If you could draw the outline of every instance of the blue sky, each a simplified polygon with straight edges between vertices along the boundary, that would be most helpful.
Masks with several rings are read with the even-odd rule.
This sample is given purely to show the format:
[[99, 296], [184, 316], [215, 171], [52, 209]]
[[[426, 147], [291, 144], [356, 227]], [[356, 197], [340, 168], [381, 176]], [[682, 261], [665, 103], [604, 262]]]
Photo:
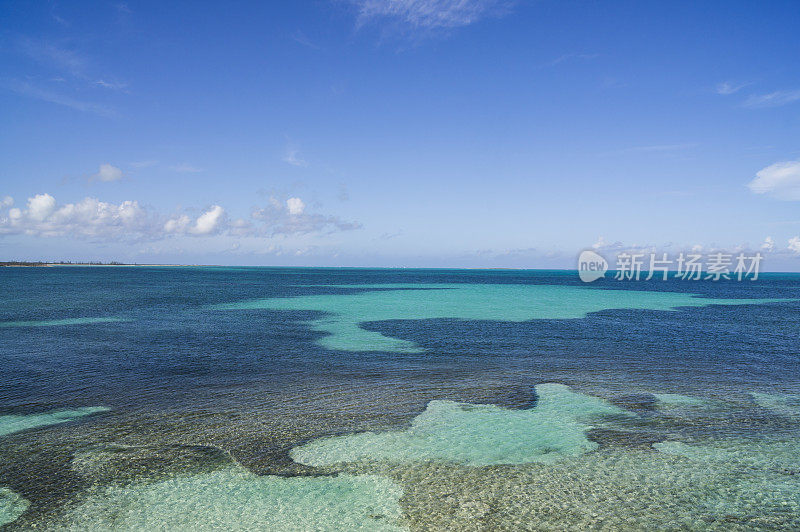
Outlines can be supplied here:
[[185, 263], [365, 266], [573, 267], [579, 249], [762, 250], [773, 269], [800, 269], [800, 11], [796, 2], [596, 2], [469, 0], [322, 0], [306, 2], [0, 2], [0, 255], [2, 259], [89, 260]]

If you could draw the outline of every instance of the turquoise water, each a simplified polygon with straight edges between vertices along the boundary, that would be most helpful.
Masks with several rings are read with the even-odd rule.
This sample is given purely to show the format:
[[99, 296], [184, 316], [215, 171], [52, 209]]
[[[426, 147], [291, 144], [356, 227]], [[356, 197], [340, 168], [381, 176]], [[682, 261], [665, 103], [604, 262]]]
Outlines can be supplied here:
[[756, 403], [778, 415], [800, 420], [800, 394], [780, 394], [758, 393], [750, 393]]
[[751, 440], [724, 439], [690, 443], [671, 441], [654, 444], [654, 448], [661, 452], [686, 459], [686, 466], [705, 472], [708, 479], [722, 477], [721, 472], [727, 472], [727, 477], [717, 490], [698, 500], [698, 505], [702, 512], [740, 518], [770, 515], [785, 519], [787, 529], [797, 527], [800, 510], [800, 479], [796, 475], [800, 454], [800, 442], [770, 439]]
[[7, 488], [0, 487], [0, 526], [13, 522], [23, 514], [29, 506], [29, 502], [23, 498], [18, 494]]
[[221, 530], [334, 531], [351, 530], [390, 531], [402, 530], [402, 513], [399, 502], [403, 490], [387, 478], [368, 475], [355, 476], [343, 474], [330, 477], [307, 477], [287, 478], [255, 475], [241, 467], [228, 467], [214, 472], [179, 477], [157, 482], [105, 488], [91, 493], [88, 499], [68, 512], [58, 526], [68, 530], [96, 530], [101, 529], [131, 531], [154, 530]]
[[764, 299], [720, 299], [700, 298], [690, 294], [667, 292], [620, 290], [604, 290], [567, 286], [480, 284], [444, 284], [380, 285], [350, 285], [346, 289], [360, 292], [352, 294], [316, 295], [253, 300], [213, 306], [217, 310], [306, 310], [324, 312], [323, 316], [308, 322], [310, 328], [327, 333], [318, 343], [330, 349], [357, 351], [388, 350], [402, 352], [420, 352], [414, 343], [393, 338], [362, 328], [361, 324], [378, 321], [435, 319], [486, 320], [517, 322], [539, 319], [572, 319], [585, 317], [589, 313], [612, 309], [674, 310], [681, 307], [699, 307], [711, 305], [765, 304], [776, 300]]
[[[522, 525], [534, 515], [541, 527], [614, 527], [646, 528], [656, 520], [667, 528], [773, 528], [795, 523], [800, 507], [800, 481], [795, 476], [800, 449], [796, 440], [717, 438], [689, 441], [669, 440], [630, 448], [601, 445], [587, 437], [590, 429], [629, 430], [645, 418], [596, 397], [577, 393], [558, 383], [536, 385], [536, 404], [529, 409], [518, 410], [489, 405], [434, 401], [402, 431], [358, 433], [314, 440], [291, 450], [293, 459], [336, 476], [300, 477], [257, 476], [235, 463], [225, 463], [208, 472], [179, 474], [167, 478], [97, 486], [63, 512], [54, 524], [58, 529], [173, 530], [403, 530], [444, 526], [460, 528], [477, 519], [481, 527]], [[454, 514], [408, 512], [408, 504], [425, 505], [418, 497], [432, 497], [431, 487], [453, 494], [453, 474], [460, 482], [469, 481]], [[724, 406], [717, 402], [678, 394], [653, 394], [661, 410], [687, 408], [702, 420]], [[635, 484], [635, 478], [648, 478], [649, 492], [628, 492], [644, 512], [625, 518], [613, 512], [622, 502], [619, 489]], [[520, 521], [494, 521], [485, 494], [509, 498], [506, 509]], [[80, 455], [80, 463], [103, 467], [115, 455], [90, 450]], [[24, 511], [27, 502], [7, 491], [9, 521]], [[684, 497], [690, 498], [694, 513], [665, 512], [664, 501], [676, 504]], [[557, 502], [567, 513], [549, 514], [547, 508]], [[795, 407], [780, 408], [784, 417], [799, 414]], [[774, 396], [766, 404], [783, 404], [783, 397]]]
[[73, 268], [0, 270], [0, 364], [0, 524], [10, 530], [264, 530], [586, 530], [800, 530], [800, 396], [799, 277], [771, 276], [749, 283], [596, 283], [587, 288], [568, 272], [506, 272], [229, 268]]
[[105, 407], [82, 407], [76, 409], [55, 411], [38, 414], [16, 415], [8, 415], [0, 416], [0, 437], [14, 433], [40, 427], [63, 423], [83, 417], [110, 410]]
[[450, 401], [432, 401], [424, 412], [415, 418], [408, 429], [399, 432], [361, 433], [314, 441], [292, 451], [291, 456], [295, 461], [312, 466], [326, 466], [344, 462], [356, 462], [362, 460], [400, 462], [435, 460], [453, 462], [474, 466], [505, 464], [521, 464], [533, 462], [552, 463], [564, 458], [595, 450], [598, 445], [587, 438], [586, 433], [591, 427], [590, 423], [604, 415], [625, 414], [623, 410], [597, 398], [572, 392], [568, 387], [560, 384], [547, 383], [536, 386], [537, 400], [536, 406], [528, 410], [505, 409], [492, 405], [463, 404]]
[[[35, 428], [63, 423], [93, 414], [109, 410], [103, 407], [86, 407], [77, 409], [51, 412], [41, 414], [19, 415], [10, 415], [0, 416], [0, 437]], [[23, 514], [30, 503], [20, 495], [8, 488], [0, 486], [0, 526], [14, 521]]]
[[680, 394], [668, 393], [654, 393], [653, 396], [660, 404], [661, 408], [705, 408], [713, 406], [713, 402], [707, 399], [688, 396]]

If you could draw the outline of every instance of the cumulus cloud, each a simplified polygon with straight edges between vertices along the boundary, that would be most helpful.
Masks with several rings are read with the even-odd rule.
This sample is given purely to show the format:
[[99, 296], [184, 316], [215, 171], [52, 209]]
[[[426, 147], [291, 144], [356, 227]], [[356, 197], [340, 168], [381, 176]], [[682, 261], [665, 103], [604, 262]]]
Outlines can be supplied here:
[[175, 218], [172, 218], [166, 221], [164, 225], [164, 231], [169, 234], [179, 234], [187, 232], [187, 230], [191, 223], [191, 219], [186, 215], [182, 215]]
[[199, 216], [194, 221], [188, 216], [184, 214], [171, 218], [165, 222], [163, 228], [165, 233], [170, 234], [178, 234], [202, 236], [216, 234], [224, 227], [226, 219], [226, 214], [224, 209], [218, 205], [214, 205]]
[[296, 197], [292, 197], [286, 201], [287, 209], [288, 213], [294, 216], [301, 215], [305, 208], [305, 204], [301, 199]]
[[119, 168], [107, 163], [105, 164], [101, 164], [97, 173], [92, 176], [91, 180], [95, 180], [103, 182], [111, 182], [121, 180], [124, 176], [123, 171]]
[[45, 237], [61, 236], [102, 240], [154, 240], [177, 236], [204, 237], [215, 235], [225, 235], [239, 237], [268, 237], [276, 235], [284, 235], [342, 231], [359, 228], [361, 224], [344, 221], [334, 216], [307, 213], [305, 204], [300, 198], [292, 197], [284, 201], [272, 197], [267, 207], [254, 209], [249, 219], [230, 220], [224, 208], [219, 205], [213, 205], [195, 217], [183, 211], [167, 217], [141, 206], [135, 201], [124, 201], [118, 204], [105, 202], [89, 197], [75, 203], [58, 204], [52, 195], [45, 193], [29, 197], [24, 208], [13, 207], [14, 199], [8, 196], [0, 198], [0, 235], [17, 234]]
[[358, 24], [361, 25], [382, 20], [391, 22], [400, 23], [412, 29], [429, 30], [450, 29], [470, 25], [485, 17], [505, 14], [515, 2], [503, 0], [352, 0], [358, 9]]
[[150, 221], [144, 209], [136, 201], [125, 201], [119, 204], [107, 203], [88, 197], [79, 202], [58, 205], [54, 197], [48, 194], [38, 194], [28, 199], [25, 209], [11, 208], [5, 217], [0, 211], [0, 234], [25, 234], [37, 236], [51, 236], [102, 237], [131, 237], [142, 236], [148, 232]]
[[770, 236], [766, 236], [764, 243], [762, 244], [761, 249], [765, 251], [770, 252], [774, 251], [775, 247], [775, 243], [774, 239]]
[[199, 216], [191, 230], [192, 233], [198, 235], [206, 235], [215, 233], [218, 230], [225, 215], [224, 209], [220, 205], [215, 205]]
[[785, 161], [776, 163], [764, 168], [757, 173], [755, 178], [747, 185], [750, 190], [757, 194], [765, 194], [783, 200], [800, 200], [800, 161]]
[[28, 200], [27, 207], [27, 215], [33, 220], [40, 222], [47, 218], [55, 210], [56, 202], [54, 197], [48, 194], [38, 194]]
[[796, 254], [800, 254], [800, 236], [796, 236], [791, 238], [788, 241], [788, 249], [792, 252]]
[[[592, 243], [592, 249], [599, 251], [618, 251], [623, 249], [627, 246], [620, 241], [608, 242], [601, 234], [593, 245]], [[634, 248], [638, 248], [640, 246], [633, 246]]]
[[268, 207], [253, 209], [252, 218], [260, 224], [253, 231], [273, 235], [302, 234], [318, 232], [331, 232], [357, 229], [361, 227], [359, 223], [346, 221], [334, 216], [315, 214], [305, 212], [305, 204], [300, 198], [292, 197], [283, 202], [271, 196]]

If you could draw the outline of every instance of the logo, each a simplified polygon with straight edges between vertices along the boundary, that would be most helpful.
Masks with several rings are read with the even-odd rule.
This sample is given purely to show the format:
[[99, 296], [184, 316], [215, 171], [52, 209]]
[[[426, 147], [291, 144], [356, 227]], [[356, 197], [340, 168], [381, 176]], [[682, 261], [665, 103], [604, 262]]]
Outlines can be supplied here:
[[588, 283], [603, 277], [608, 269], [608, 263], [602, 256], [595, 252], [590, 250], [585, 250], [580, 255], [578, 261], [578, 273], [581, 281]]

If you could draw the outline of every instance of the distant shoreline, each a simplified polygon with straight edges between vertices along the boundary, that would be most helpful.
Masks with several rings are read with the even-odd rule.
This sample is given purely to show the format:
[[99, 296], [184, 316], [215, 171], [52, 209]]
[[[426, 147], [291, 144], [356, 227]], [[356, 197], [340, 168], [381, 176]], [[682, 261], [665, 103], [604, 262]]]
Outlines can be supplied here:
[[[226, 267], [226, 265], [210, 264], [162, 264], [140, 263], [121, 263], [117, 262], [103, 263], [85, 263], [37, 262], [15, 261], [0, 262], [0, 267]], [[227, 265], [232, 267], [257, 268], [261, 267], [274, 268], [311, 268], [336, 269], [340, 268], [347, 269], [414, 269], [437, 270], [476, 270], [509, 271], [548, 270], [549, 271], [573, 271], [568, 269], [528, 268], [512, 268], [490, 267], [484, 268], [476, 267], [472, 268], [420, 267], [406, 267], [402, 266], [392, 267], [348, 266], [341, 267], [335, 266], [255, 266]]]
[[550, 271], [576, 271], [571, 269], [553, 268], [516, 268], [494, 267], [417, 267], [395, 266], [391, 267], [377, 266], [290, 266], [240, 265], [200, 264], [157, 264], [149, 263], [91, 262], [82, 263], [78, 262], [49, 262], [27, 261], [0, 261], [0, 267], [226, 267], [249, 268], [265, 268], [336, 269], [379, 269], [398, 270], [409, 269], [414, 270], [418, 269], [425, 270], [470, 270], [493, 271], [531, 271], [535, 270]]
[[133, 263], [120, 263], [116, 262], [106, 263], [62, 263], [58, 262], [54, 263], [42, 262], [8, 261], [6, 262], [0, 262], [0, 267], [87, 267], [91, 266], [102, 267], [116, 266], [125, 267], [138, 267], [142, 266], [151, 267], [172, 267], [195, 266], [202, 266], [193, 264], [155, 264]]

